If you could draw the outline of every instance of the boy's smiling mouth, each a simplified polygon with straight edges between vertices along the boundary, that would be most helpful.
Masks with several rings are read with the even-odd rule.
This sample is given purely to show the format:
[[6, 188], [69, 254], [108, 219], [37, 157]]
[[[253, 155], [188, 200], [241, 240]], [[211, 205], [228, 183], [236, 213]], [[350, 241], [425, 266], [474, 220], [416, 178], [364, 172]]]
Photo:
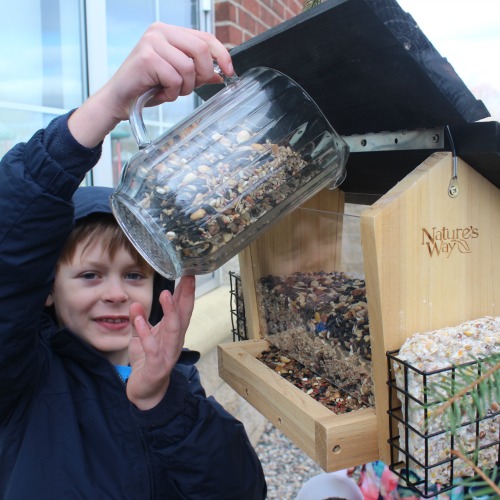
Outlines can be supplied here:
[[98, 324], [108, 329], [122, 329], [129, 326], [130, 322], [128, 317], [97, 317], [94, 321]]

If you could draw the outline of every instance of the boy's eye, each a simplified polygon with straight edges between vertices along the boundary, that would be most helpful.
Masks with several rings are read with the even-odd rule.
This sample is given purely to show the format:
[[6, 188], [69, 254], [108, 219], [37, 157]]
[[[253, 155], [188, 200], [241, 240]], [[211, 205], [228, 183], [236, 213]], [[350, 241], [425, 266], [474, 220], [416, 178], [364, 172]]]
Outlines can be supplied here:
[[92, 280], [97, 278], [98, 276], [96, 272], [85, 272], [80, 275], [83, 279], [88, 280]]
[[130, 272], [126, 274], [126, 279], [133, 280], [137, 280], [144, 279], [145, 276], [141, 273], [137, 272]]

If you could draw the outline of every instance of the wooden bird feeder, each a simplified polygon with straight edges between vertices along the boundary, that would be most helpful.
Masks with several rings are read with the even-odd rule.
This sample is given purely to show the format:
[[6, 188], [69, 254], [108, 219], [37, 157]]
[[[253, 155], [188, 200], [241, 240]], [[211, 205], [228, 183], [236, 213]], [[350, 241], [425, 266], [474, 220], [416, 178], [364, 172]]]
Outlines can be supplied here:
[[[219, 346], [219, 368], [221, 377], [327, 472], [378, 460], [390, 463], [387, 370], [387, 351], [397, 349], [414, 333], [453, 325], [485, 315], [500, 316], [500, 125], [496, 122], [478, 122], [490, 115], [482, 103], [475, 99], [445, 58], [441, 57], [413, 20], [394, 0], [330, 0], [235, 48], [231, 54], [238, 74], [253, 66], [269, 66], [284, 72], [304, 87], [350, 147], [346, 181], [337, 190], [321, 192], [301, 207], [341, 217], [347, 205], [364, 205], [359, 217], [360, 237], [369, 314], [375, 405], [338, 416], [261, 363], [256, 357], [269, 345], [256, 293], [259, 280], [267, 274], [280, 274], [280, 245], [284, 246], [293, 226], [301, 217], [299, 209], [274, 225], [240, 255], [240, 270], [250, 340]], [[340, 222], [329, 234], [328, 251], [322, 243], [320, 260], [310, 270], [342, 271], [344, 227]], [[215, 85], [199, 90], [205, 98], [218, 90]], [[300, 244], [310, 246], [310, 234]]]

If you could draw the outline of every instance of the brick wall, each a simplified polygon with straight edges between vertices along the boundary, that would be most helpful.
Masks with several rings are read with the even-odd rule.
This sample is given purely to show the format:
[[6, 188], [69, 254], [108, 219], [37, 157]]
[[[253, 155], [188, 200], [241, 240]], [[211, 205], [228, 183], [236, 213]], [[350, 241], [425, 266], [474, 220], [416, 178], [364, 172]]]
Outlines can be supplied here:
[[215, 18], [215, 33], [217, 37], [228, 49], [232, 48], [280, 23], [293, 17], [301, 12], [303, 8], [303, 0], [214, 0]]

